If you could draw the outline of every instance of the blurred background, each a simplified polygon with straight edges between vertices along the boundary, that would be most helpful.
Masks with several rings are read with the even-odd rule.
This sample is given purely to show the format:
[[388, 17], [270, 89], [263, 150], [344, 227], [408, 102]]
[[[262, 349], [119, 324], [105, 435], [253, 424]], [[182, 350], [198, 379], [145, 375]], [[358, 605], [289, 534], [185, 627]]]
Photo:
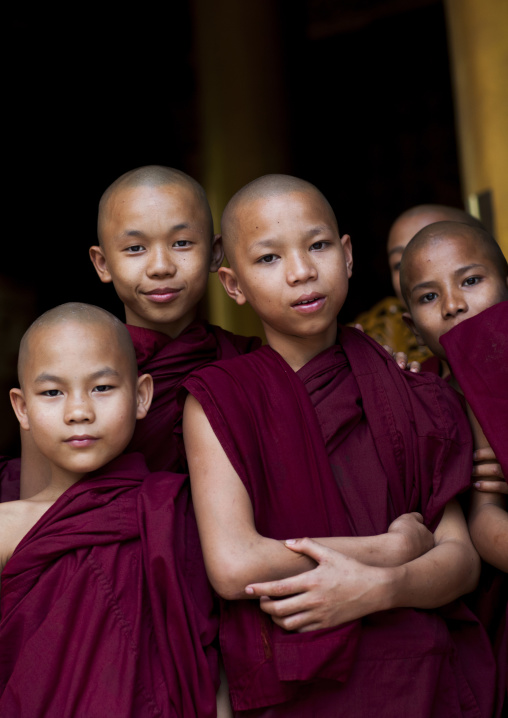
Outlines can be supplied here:
[[[483, 214], [507, 254], [508, 243], [508, 3], [503, 0], [180, 0], [166, 3], [90, 6], [19, 5], [4, 21], [6, 53], [4, 96], [4, 211], [10, 219], [0, 270], [0, 317], [2, 345], [0, 360], [0, 452], [14, 452], [18, 435], [8, 400], [8, 389], [14, 385], [18, 342], [27, 325], [42, 311], [66, 301], [89, 301], [124, 317], [111, 285], [101, 285], [88, 258], [88, 247], [96, 242], [96, 208], [103, 190], [124, 171], [146, 164], [163, 164], [184, 170], [203, 184], [208, 193], [218, 232], [221, 212], [230, 196], [248, 181], [270, 172], [290, 173], [311, 181], [324, 192], [337, 213], [340, 230], [352, 236], [355, 262], [350, 292], [341, 317], [345, 323], [391, 292], [385, 245], [389, 226], [399, 213], [417, 203], [437, 203], [460, 206]], [[260, 328], [248, 311], [238, 313], [216, 282], [212, 282], [204, 311], [210, 320], [240, 333], [257, 333]]]

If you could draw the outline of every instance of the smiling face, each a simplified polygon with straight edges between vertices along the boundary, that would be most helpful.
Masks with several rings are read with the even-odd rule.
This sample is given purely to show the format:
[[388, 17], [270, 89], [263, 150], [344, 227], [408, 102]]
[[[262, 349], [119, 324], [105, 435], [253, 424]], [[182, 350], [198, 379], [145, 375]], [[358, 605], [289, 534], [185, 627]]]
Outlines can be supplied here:
[[231, 268], [220, 268], [219, 274], [228, 294], [239, 304], [249, 303], [261, 319], [269, 344], [287, 359], [288, 345], [313, 346], [313, 353], [317, 353], [335, 342], [337, 328], [336, 319], [347, 295], [348, 280], [351, 275], [352, 259], [350, 240], [348, 236], [340, 238], [334, 213], [316, 190], [290, 192], [244, 202], [237, 208], [235, 219], [237, 232], [229, 254]]
[[198, 304], [206, 290], [209, 271], [216, 271], [222, 260], [221, 244], [215, 239], [212, 243], [210, 220], [207, 207], [190, 185], [174, 183], [160, 186], [144, 185], [117, 189], [108, 199], [101, 221], [101, 245], [90, 248], [90, 255], [102, 282], [112, 282], [119, 297], [124, 304], [127, 322], [132, 325], [160, 331], [175, 337], [195, 318]]
[[22, 428], [30, 431], [39, 450], [49, 461], [53, 475], [74, 476], [78, 478], [105, 465], [125, 449], [133, 433], [136, 419], [145, 417], [151, 398], [151, 378], [147, 375], [137, 378], [131, 362], [126, 356], [110, 327], [106, 324], [66, 321], [34, 329], [29, 338], [21, 376], [22, 389], [11, 389], [11, 399]]
[[479, 241], [469, 231], [459, 231], [444, 237], [436, 237], [428, 241], [403, 260], [404, 284], [411, 316], [410, 322], [416, 335], [441, 359], [447, 359], [438, 339], [457, 324], [508, 298], [508, 280]]

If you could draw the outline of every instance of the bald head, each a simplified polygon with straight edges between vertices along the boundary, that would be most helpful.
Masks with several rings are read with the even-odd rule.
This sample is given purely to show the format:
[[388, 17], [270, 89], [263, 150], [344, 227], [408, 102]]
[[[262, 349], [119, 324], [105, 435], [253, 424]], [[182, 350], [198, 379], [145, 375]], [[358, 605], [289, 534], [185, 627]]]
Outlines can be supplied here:
[[137, 362], [134, 347], [129, 333], [125, 325], [116, 317], [107, 311], [96, 306], [83, 303], [67, 303], [58, 306], [46, 312], [33, 322], [22, 338], [20, 345], [18, 360], [18, 377], [21, 387], [23, 387], [23, 380], [24, 368], [30, 356], [32, 340], [49, 328], [69, 323], [89, 326], [91, 330], [97, 326], [107, 329], [111, 342], [117, 342], [123, 357], [127, 360], [129, 367], [132, 372], [133, 378], [137, 378]]
[[272, 198], [295, 193], [304, 194], [310, 194], [320, 199], [327, 214], [327, 218], [331, 220], [336, 228], [337, 224], [334, 212], [324, 195], [312, 184], [299, 178], [287, 175], [277, 174], [269, 174], [261, 177], [247, 184], [232, 197], [224, 209], [221, 222], [221, 229], [225, 253], [230, 263], [234, 252], [234, 246], [241, 232], [241, 228], [238, 218], [241, 210], [250, 204], [260, 200], [268, 200]]
[[[408, 244], [402, 256], [400, 271], [401, 292], [407, 303], [411, 288], [408, 284], [410, 274], [415, 274], [412, 270], [417, 265], [419, 252], [424, 249], [431, 248], [439, 243], [445, 243], [456, 239], [468, 242], [467, 246], [475, 246], [482, 256], [493, 264], [501, 279], [505, 282], [508, 275], [508, 263], [495, 239], [481, 226], [454, 221], [439, 221], [426, 226], [417, 233]], [[468, 264], [470, 260], [464, 253], [464, 264]]]
[[207, 197], [203, 187], [194, 179], [180, 170], [158, 165], [149, 165], [128, 171], [113, 182], [104, 192], [99, 202], [98, 223], [98, 233], [99, 243], [103, 245], [103, 236], [104, 226], [109, 214], [112, 198], [122, 191], [135, 189], [139, 187], [163, 187], [170, 186], [185, 187], [193, 193], [203, 210], [208, 221], [210, 237], [213, 237], [213, 221]]

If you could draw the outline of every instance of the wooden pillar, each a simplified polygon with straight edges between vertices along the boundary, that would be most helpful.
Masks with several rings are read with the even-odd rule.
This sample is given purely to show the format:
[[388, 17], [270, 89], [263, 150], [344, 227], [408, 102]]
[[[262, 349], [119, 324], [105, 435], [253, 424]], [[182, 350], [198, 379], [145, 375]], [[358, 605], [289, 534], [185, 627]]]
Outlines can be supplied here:
[[[504, 252], [508, 256], [508, 10], [507, 0], [445, 0], [451, 55], [452, 76], [454, 85], [456, 118], [458, 133], [465, 206], [474, 210], [477, 198], [490, 190], [493, 214], [493, 231]], [[429, 52], [433, 42], [429, 39]]]
[[[222, 211], [229, 198], [246, 183], [264, 174], [287, 171], [287, 135], [281, 41], [277, 13], [277, 4], [271, 0], [192, 0], [201, 134], [201, 180], [208, 194], [217, 232]], [[249, 307], [237, 307], [227, 296], [215, 275], [211, 279], [208, 295], [208, 319], [236, 333], [262, 335], [261, 324]]]

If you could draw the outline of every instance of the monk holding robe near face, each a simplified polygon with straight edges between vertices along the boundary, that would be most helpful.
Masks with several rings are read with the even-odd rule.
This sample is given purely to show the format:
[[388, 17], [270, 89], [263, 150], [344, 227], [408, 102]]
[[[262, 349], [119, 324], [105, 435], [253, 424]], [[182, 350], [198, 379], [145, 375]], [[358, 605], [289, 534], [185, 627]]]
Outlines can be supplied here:
[[194, 503], [208, 575], [221, 597], [221, 645], [235, 715], [252, 718], [260, 716], [314, 716], [411, 717], [493, 716], [495, 661], [484, 629], [459, 598], [478, 582], [479, 562], [455, 496], [469, 486], [472, 450], [470, 429], [456, 393], [436, 376], [403, 372], [378, 344], [354, 328], [337, 328], [337, 315], [345, 299], [352, 266], [351, 239], [340, 235], [331, 206], [314, 186], [296, 178], [272, 174], [250, 183], [232, 198], [223, 215], [222, 232], [230, 267], [219, 269], [227, 293], [240, 304], [249, 302], [262, 320], [269, 345], [250, 354], [211, 365], [191, 375], [185, 382], [184, 435]]

